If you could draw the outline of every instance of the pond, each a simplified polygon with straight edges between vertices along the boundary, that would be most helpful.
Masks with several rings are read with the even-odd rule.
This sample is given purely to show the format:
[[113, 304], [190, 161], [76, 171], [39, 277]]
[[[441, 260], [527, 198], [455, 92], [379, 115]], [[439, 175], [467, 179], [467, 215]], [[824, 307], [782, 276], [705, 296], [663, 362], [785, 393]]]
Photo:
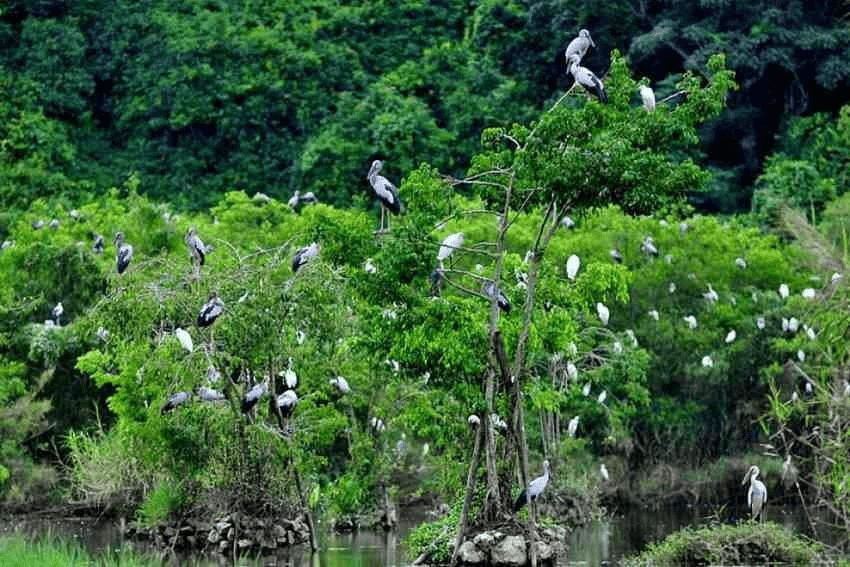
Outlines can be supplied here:
[[[709, 522], [711, 515], [710, 510], [683, 506], [669, 506], [658, 509], [632, 508], [626, 513], [610, 518], [594, 521], [570, 534], [567, 542], [568, 550], [559, 560], [559, 567], [599, 567], [617, 564], [621, 558], [641, 550], [649, 543], [663, 539], [666, 535], [689, 525], [697, 526]], [[240, 566], [333, 567], [400, 567], [410, 564], [407, 551], [401, 543], [408, 532], [425, 518], [420, 513], [402, 518], [398, 530], [391, 532], [364, 530], [341, 534], [330, 532], [320, 523], [318, 527], [320, 552], [311, 557], [307, 546], [299, 546], [270, 556], [241, 558], [235, 563]], [[119, 525], [113, 522], [99, 522], [92, 520], [50, 520], [32, 518], [0, 523], [0, 534], [19, 532], [77, 539], [86, 547], [93, 551], [120, 549], [124, 542]], [[203, 556], [179, 556], [165, 558], [164, 565], [190, 565], [196, 567], [216, 567], [234, 564], [232, 559], [216, 554]], [[795, 531], [805, 532], [805, 519], [798, 509], [774, 507], [769, 509], [768, 519]]]

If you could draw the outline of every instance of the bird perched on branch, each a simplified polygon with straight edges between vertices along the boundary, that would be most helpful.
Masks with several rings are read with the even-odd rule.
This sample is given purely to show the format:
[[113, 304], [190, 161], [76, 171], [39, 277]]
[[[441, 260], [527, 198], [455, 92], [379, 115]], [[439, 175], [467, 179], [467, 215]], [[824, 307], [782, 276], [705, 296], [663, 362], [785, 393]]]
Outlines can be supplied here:
[[482, 287], [483, 292], [486, 296], [496, 300], [499, 308], [506, 313], [509, 313], [511, 309], [511, 304], [507, 298], [495, 285], [493, 281], [486, 281]]
[[756, 465], [751, 465], [742, 483], [745, 484], [749, 481], [750, 485], [747, 496], [747, 502], [751, 512], [751, 517], [754, 521], [758, 517], [762, 522], [764, 518], [763, 512], [767, 497], [767, 491], [765, 485], [757, 479], [760, 471]]
[[374, 192], [381, 204], [381, 224], [379, 232], [385, 232], [389, 230], [387, 221], [386, 229], [384, 225], [385, 212], [388, 210], [395, 214], [400, 214], [402, 205], [398, 195], [398, 190], [388, 179], [378, 174], [382, 168], [382, 162], [379, 160], [374, 160], [370, 168], [367, 178]]
[[253, 386], [245, 395], [242, 399], [241, 406], [241, 411], [246, 414], [253, 408], [262, 397], [266, 394], [268, 387], [266, 381]]
[[113, 241], [116, 247], [116, 265], [118, 274], [122, 274], [128, 267], [133, 256], [133, 249], [132, 245], [125, 243], [123, 232], [117, 232]]
[[287, 418], [291, 416], [298, 402], [298, 396], [294, 390], [289, 389], [278, 396], [276, 402], [282, 417]]
[[172, 410], [188, 401], [191, 395], [187, 392], [182, 391], [171, 395], [168, 399], [166, 403], [161, 407], [161, 414], [164, 414]]
[[587, 51], [591, 47], [596, 47], [588, 30], [586, 29], [582, 29], [577, 37], [572, 40], [568, 45], [565, 51], [565, 58], [568, 66], [569, 66], [572, 58], [577, 57], [579, 62], [583, 58]]
[[639, 93], [642, 99], [643, 105], [647, 112], [653, 112], [656, 107], [656, 100], [654, 92], [651, 88], [645, 85], [641, 85], [639, 88]]
[[544, 460], [543, 465], [544, 471], [543, 475], [532, 480], [527, 488], [522, 491], [514, 504], [514, 512], [518, 512], [524, 505], [531, 501], [535, 501], [547, 486], [549, 479], [549, 460]]
[[313, 258], [317, 256], [320, 250], [319, 245], [314, 241], [313, 243], [296, 251], [292, 263], [292, 269], [293, 273], [297, 273], [300, 268], [306, 264]]
[[197, 325], [200, 327], [206, 327], [212, 325], [217, 318], [222, 314], [225, 305], [219, 297], [217, 292], [213, 292], [209, 297], [209, 300], [202, 306], [197, 319]]
[[601, 80], [590, 70], [580, 65], [580, 58], [574, 53], [568, 61], [568, 72], [574, 77], [575, 81], [589, 92], [596, 96], [602, 104], [607, 103], [608, 98]]
[[199, 275], [200, 271], [200, 266], [204, 266], [205, 259], [208, 249], [201, 240], [198, 235], [195, 227], [190, 227], [187, 232], [185, 239], [185, 242], [192, 258], [195, 269], [196, 275]]

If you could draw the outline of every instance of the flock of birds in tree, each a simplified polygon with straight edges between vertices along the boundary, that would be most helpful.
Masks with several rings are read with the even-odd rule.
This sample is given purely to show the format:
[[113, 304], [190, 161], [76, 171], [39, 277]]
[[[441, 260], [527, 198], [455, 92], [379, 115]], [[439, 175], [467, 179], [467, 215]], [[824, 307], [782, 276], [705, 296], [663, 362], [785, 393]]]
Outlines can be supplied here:
[[[568, 74], [581, 86], [603, 103], [609, 100], [601, 79], [592, 70], [580, 65], [589, 48], [596, 46], [588, 30], [582, 29], [566, 48], [565, 53]], [[381, 207], [381, 221], [376, 234], [389, 232], [389, 213], [400, 214], [403, 208], [396, 186], [380, 173], [383, 165], [381, 160], [374, 160], [366, 177]], [[439, 295], [446, 271], [444, 263], [464, 244], [465, 234], [459, 232], [448, 235], [440, 244], [436, 258], [437, 264], [431, 275], [432, 295]], [[286, 390], [275, 398], [275, 405], [283, 419], [291, 416], [298, 402], [297, 378], [290, 366], [281, 374]], [[748, 471], [743, 483], [749, 482], [748, 501], [753, 518], [762, 517], [767, 494], [764, 484], [758, 480], [759, 468], [753, 465]], [[205, 246], [194, 226], [186, 233], [185, 242], [192, 259], [195, 280], [200, 278], [200, 271], [213, 247]], [[543, 460], [543, 475], [532, 480], [515, 501], [514, 510], [518, 512], [526, 503], [536, 501], [549, 482], [549, 461]], [[198, 313], [196, 323], [199, 328], [210, 327], [225, 311], [224, 303], [214, 291]], [[250, 417], [251, 411], [268, 392], [270, 380], [266, 379], [250, 386], [240, 400], [241, 411]], [[116, 269], [118, 274], [126, 273], [134, 254], [133, 246], [126, 242], [123, 232], [117, 232], [113, 241], [116, 248]], [[502, 313], [511, 313], [511, 302], [492, 280], [484, 280], [481, 289], [483, 295], [495, 302]], [[295, 251], [290, 268], [294, 273], [320, 254], [320, 243], [314, 242]], [[208, 385], [199, 387], [198, 396], [203, 402], [218, 402], [226, 399], [225, 395], [211, 387], [221, 375], [212, 367], [208, 373]], [[181, 391], [171, 395], [160, 409], [163, 415], [192, 400], [191, 392]], [[319, 202], [314, 193], [296, 191], [287, 204], [294, 210]], [[645, 109], [650, 112], [656, 109], [655, 93], [647, 85], [641, 85], [638, 90]], [[573, 253], [566, 262], [566, 275], [569, 280], [575, 280], [581, 267], [581, 259]], [[640, 250], [652, 258], [660, 255], [652, 237], [648, 236], [641, 243]], [[176, 329], [175, 334], [183, 348], [191, 352], [193, 348], [191, 335], [183, 329]], [[352, 390], [344, 377], [339, 376], [328, 381], [342, 394], [350, 394]], [[596, 304], [597, 316], [604, 327], [608, 325], [610, 312], [607, 306], [600, 302]], [[61, 301], [53, 308], [51, 324], [59, 325], [64, 310]], [[796, 332], [800, 322], [793, 318], [782, 321], [783, 331]], [[92, 248], [98, 255], [104, 252], [103, 235], [96, 234]], [[370, 422], [373, 431], [378, 434], [386, 428], [383, 420], [374, 416]], [[569, 421], [568, 434], [572, 437], [577, 434], [580, 418], [576, 416]], [[619, 249], [613, 248], [608, 252], [612, 261], [619, 264], [625, 260]], [[720, 297], [708, 283], [705, 300], [713, 303]], [[573, 229], [576, 221], [566, 215], [559, 223], [562, 228]], [[568, 362], [566, 371], [571, 379], [577, 379], [578, 371], [574, 363]], [[683, 318], [690, 330], [699, 326], [694, 315], [688, 315]], [[490, 417], [492, 426], [506, 428], [504, 421], [495, 414]], [[728, 344], [736, 340], [737, 334], [734, 329], [728, 332], [724, 340]], [[376, 268], [370, 257], [363, 268], [368, 273], [374, 273]], [[468, 421], [472, 427], [480, 426], [480, 417], [471, 414]], [[780, 297], [787, 298], [789, 294], [788, 286], [783, 283], [779, 290]], [[101, 327], [96, 334], [105, 342], [110, 333]], [[707, 368], [714, 364], [710, 356], [704, 356], [701, 364]], [[739, 269], [748, 267], [743, 257], [734, 260]], [[270, 197], [258, 192], [253, 199], [268, 202]], [[585, 397], [590, 395], [591, 385], [587, 382], [581, 391]], [[653, 309], [648, 313], [656, 322], [660, 319], [659, 311]], [[610, 477], [603, 463], [599, 470], [605, 481]], [[802, 295], [809, 298], [815, 297], [814, 289], [805, 289]], [[814, 330], [804, 325], [809, 338], [815, 339]], [[603, 390], [596, 399], [603, 404], [607, 393]], [[764, 329], [765, 321], [761, 317], [757, 321], [757, 329]], [[672, 294], [676, 291], [675, 283], [669, 282], [668, 292]], [[54, 218], [48, 226], [57, 229], [60, 222]], [[35, 221], [33, 229], [42, 229], [44, 221]], [[688, 226], [683, 222], [679, 227], [681, 234], [687, 232]], [[3, 250], [15, 243], [7, 240], [2, 245]], [[806, 393], [812, 393], [811, 382], [806, 382]], [[636, 346], [637, 342], [633, 332], [627, 331]], [[70, 211], [73, 218], [79, 217], [76, 211]], [[849, 384], [844, 394], [850, 394]], [[669, 254], [664, 260], [671, 262]]]

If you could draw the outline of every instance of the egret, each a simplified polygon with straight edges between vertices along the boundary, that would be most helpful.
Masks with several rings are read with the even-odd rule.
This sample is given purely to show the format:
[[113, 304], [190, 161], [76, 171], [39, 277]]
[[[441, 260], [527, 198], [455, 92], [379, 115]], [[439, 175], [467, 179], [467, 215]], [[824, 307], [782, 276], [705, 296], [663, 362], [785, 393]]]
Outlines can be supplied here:
[[96, 335], [101, 341], [106, 342], [108, 339], [109, 335], [109, 331], [103, 327], [101, 326], [97, 328]]
[[298, 397], [295, 391], [291, 389], [288, 389], [277, 397], [276, 402], [282, 417], [287, 418], [291, 416], [298, 402]]
[[668, 292], [671, 294], [675, 292], [676, 290], [676, 286], [674, 282], [670, 282], [668, 286]]
[[797, 354], [797, 356], [800, 362], [805, 362], [805, 360], [806, 356], [804, 351], [798, 349]]
[[484, 294], [488, 297], [496, 301], [499, 308], [506, 313], [509, 313], [511, 309], [511, 304], [507, 298], [496, 286], [493, 282], [488, 280], [483, 285], [482, 289]]
[[742, 484], [746, 484], [749, 480], [750, 485], [747, 496], [747, 503], [750, 509], [752, 519], [760, 518], [760, 520], [764, 521], [763, 512], [767, 497], [767, 491], [765, 485], [757, 479], [760, 472], [758, 466], [752, 465], [748, 470]]
[[188, 230], [185, 238], [185, 242], [192, 258], [193, 264], [195, 268], [196, 275], [199, 275], [200, 271], [200, 266], [204, 265], [207, 248], [197, 234], [197, 231], [195, 227], [190, 227]]
[[60, 225], [60, 221], [59, 220], [54, 218], [50, 222], [48, 226], [53, 230], [54, 230], [58, 229]]
[[698, 326], [695, 316], [691, 315], [689, 315], [682, 318], [687, 322], [689, 329], [694, 329]]
[[543, 464], [544, 474], [541, 476], [534, 479], [529, 483], [528, 487], [521, 492], [514, 504], [514, 512], [518, 512], [524, 505], [531, 501], [535, 501], [540, 496], [547, 485], [549, 480], [549, 460], [544, 460]]
[[597, 302], [596, 306], [597, 314], [604, 327], [608, 325], [609, 317], [610, 313], [608, 308], [601, 302]]
[[566, 366], [567, 373], [569, 380], [576, 380], [578, 377], [578, 370], [576, 366], [573, 362], [568, 362]]
[[199, 396], [202, 401], [209, 402], [214, 402], [224, 400], [225, 398], [224, 394], [208, 387], [203, 386], [199, 388]]
[[587, 29], [581, 29], [578, 36], [573, 39], [568, 45], [565, 51], [565, 58], [569, 68], [572, 59], [576, 56], [579, 62], [584, 57], [589, 47], [596, 47]]
[[630, 339], [632, 342], [634, 347], [638, 347], [639, 345], [635, 334], [633, 330], [631, 329], [626, 329], [626, 334]]
[[296, 210], [302, 205], [316, 204], [320, 201], [318, 199], [313, 192], [307, 192], [302, 195], [300, 191], [296, 190], [292, 197], [288, 201], [288, 205], [294, 210]]
[[470, 414], [467, 419], [468, 423], [471, 427], [476, 427], [480, 426], [480, 418], [475, 414]]
[[610, 480], [610, 477], [607, 468], [603, 462], [600, 466], [600, 473], [603, 478], [606, 482]]
[[689, 229], [689, 225], [685, 222], [680, 222], [679, 227], [680, 234], [685, 234]]
[[575, 437], [580, 419], [580, 416], [575, 416], [568, 422], [568, 435], [571, 437]]
[[793, 317], [791, 317], [788, 322], [788, 331], [791, 332], [797, 332], [797, 331], [799, 327], [799, 320]]
[[437, 254], [437, 260], [442, 267], [442, 262], [446, 259], [451, 256], [455, 249], [463, 245], [464, 239], [464, 235], [461, 231], [457, 233], [451, 234], [442, 241]]
[[701, 361], [703, 367], [709, 368], [713, 366], [713, 361], [711, 357], [709, 356], [704, 356]]
[[33, 221], [31, 225], [34, 230], [38, 230], [44, 227], [44, 223], [45, 225], [44, 221], [39, 219], [40, 220]]
[[288, 389], [296, 389], [298, 381], [297, 375], [291, 367], [291, 358], [290, 361], [290, 366], [282, 373], [284, 378], [284, 383]]
[[598, 396], [597, 399], [598, 403], [603, 404], [605, 401], [607, 397], [607, 391], [603, 390]]
[[252, 200], [258, 202], [263, 203], [267, 203], [271, 201], [273, 199], [266, 194], [261, 192], [257, 192], [252, 198]]
[[747, 267], [747, 263], [746, 262], [743, 258], [739, 257], [738, 256], [735, 260], [736, 267], [737, 266], [743, 269]]
[[492, 413], [490, 416], [490, 422], [492, 427], [498, 429], [503, 430], [507, 430], [507, 424], [498, 414]]
[[758, 319], [757, 317], [756, 324], [757, 328], [761, 330], [765, 328], [765, 320], [763, 317], [759, 317]]
[[787, 332], [789, 329], [789, 321], [787, 318], [783, 317], [781, 321], [781, 327], [783, 332]]
[[656, 310], [654, 309], [649, 311], [649, 316], [656, 321], [660, 320], [659, 319], [659, 312]]
[[726, 343], [729, 344], [733, 342], [735, 340], [736, 336], [736, 330], [732, 330], [727, 333], [725, 340]]
[[615, 248], [614, 248], [609, 251], [610, 258], [617, 263], [622, 263], [623, 259], [623, 258], [619, 250]]
[[346, 379], [342, 376], [338, 376], [330, 379], [329, 382], [331, 385], [336, 386], [339, 391], [343, 394], [348, 394], [352, 391]]
[[577, 83], [596, 96], [602, 104], [607, 103], [608, 98], [601, 80], [590, 70], [580, 65], [580, 58], [574, 54], [568, 60], [568, 71], [574, 78]]
[[188, 392], [182, 391], [171, 395], [168, 399], [166, 403], [161, 407], [161, 414], [164, 414], [174, 409], [189, 400], [190, 396]]
[[780, 285], [779, 290], [779, 294], [782, 299], [786, 299], [789, 295], [789, 288], [787, 284], [784, 283]]
[[372, 417], [370, 421], [370, 425], [375, 433], [382, 433], [385, 429], [385, 425], [382, 419], [376, 417]]
[[649, 87], [645, 85], [641, 85], [639, 88], [639, 93], [641, 97], [644, 107], [647, 112], [653, 112], [656, 107], [656, 101], [654, 91]]
[[64, 309], [62, 303], [58, 302], [54, 307], [51, 312], [56, 325], [58, 326], [60, 323], [60, 316], [64, 313]]
[[367, 258], [367, 259], [364, 264], [363, 268], [366, 273], [370, 274], [374, 274], [378, 271], [374, 263], [372, 258]]
[[714, 302], [720, 299], [718, 295], [711, 285], [712, 284], [707, 284], [708, 290], [707, 292], [703, 294], [704, 298], [710, 302]]
[[225, 305], [219, 297], [217, 292], [213, 292], [209, 297], [209, 299], [202, 307], [197, 318], [197, 325], [200, 327], [206, 327], [212, 325], [217, 318], [222, 314]]
[[573, 253], [568, 259], [566, 265], [567, 277], [571, 280], [575, 280], [578, 271], [581, 263], [579, 257]]
[[835, 282], [841, 279], [842, 278], [842, 274], [836, 272], [832, 274], [831, 278], [831, 282]]
[[313, 258], [317, 256], [320, 250], [320, 247], [315, 241], [309, 245], [301, 248], [297, 250], [293, 258], [292, 265], [291, 265], [293, 273], [297, 273], [300, 268], [306, 264]]
[[399, 214], [401, 210], [401, 203], [399, 199], [397, 188], [388, 180], [379, 174], [382, 168], [382, 162], [379, 160], [374, 160], [368, 173], [367, 178], [374, 192], [381, 204], [381, 226], [378, 232], [384, 232], [390, 229], [384, 227], [385, 213], [387, 209], [395, 214]]
[[641, 250], [646, 253], [653, 256], [658, 256], [659, 253], [657, 248], [654, 244], [654, 239], [650, 236], [646, 236], [642, 242], [641, 246]]
[[801, 293], [802, 297], [806, 299], [814, 299], [816, 295], [815, 289], [811, 288], [805, 288]]
[[191, 335], [188, 332], [181, 328], [177, 328], [174, 332], [175, 335], [183, 348], [190, 353], [193, 352], [193, 343]]
[[587, 397], [590, 393], [591, 389], [591, 383], [588, 382], [583, 386], [582, 391], [583, 396]]
[[619, 341], [615, 341], [613, 344], [613, 348], [612, 349], [615, 354], [621, 354], [623, 351], [623, 345]]
[[575, 223], [573, 219], [572, 218], [568, 216], [564, 216], [561, 220], [560, 222], [560, 226], [564, 228], [570, 229], [574, 227]]
[[124, 236], [123, 232], [117, 232], [113, 241], [116, 247], [116, 265], [118, 274], [122, 274], [126, 270], [129, 265], [133, 255], [133, 246], [124, 242]]
[[104, 250], [104, 243], [103, 236], [99, 234], [95, 234], [94, 240], [92, 248], [96, 254], [102, 255]]
[[268, 387], [266, 382], [262, 382], [254, 385], [244, 396], [241, 403], [241, 411], [246, 414], [250, 412], [251, 410], [257, 403], [267, 392]]
[[810, 327], [809, 326], [806, 330], [807, 337], [811, 340], [816, 340], [816, 334], [814, 330]]
[[813, 385], [811, 381], [807, 380], [804, 387], [804, 392], [807, 397], [811, 397], [813, 394]]

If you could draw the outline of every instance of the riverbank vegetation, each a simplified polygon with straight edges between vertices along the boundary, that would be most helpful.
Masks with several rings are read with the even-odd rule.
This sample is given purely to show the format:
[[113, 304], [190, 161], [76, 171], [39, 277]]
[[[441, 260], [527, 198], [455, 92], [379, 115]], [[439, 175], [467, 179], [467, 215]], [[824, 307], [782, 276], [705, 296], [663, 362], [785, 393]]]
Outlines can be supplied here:
[[117, 552], [106, 550], [103, 554], [94, 556], [78, 542], [42, 538], [35, 540], [29, 540], [22, 535], [0, 536], [0, 563], [9, 567], [62, 567], [82, 565], [93, 567], [161, 567], [163, 559], [134, 552], [126, 547]]
[[[850, 425], [846, 277], [849, 131], [847, 32], [839, 5], [755, 2], [740, 10], [721, 5], [710, 19], [697, 7], [631, 9], [628, 3], [494, 2], [429, 5], [405, 1], [341, 7], [321, 0], [253, 4], [163, 0], [147, 3], [90, 1], [14, 3], [0, 13], [0, 230], [0, 496], [8, 509], [63, 503], [122, 511], [148, 527], [191, 516], [325, 513], [342, 525], [364, 522], [393, 526], [399, 502], [429, 494], [451, 503], [461, 527], [500, 520], [521, 486], [550, 460], [552, 493], [615, 496], [618, 489], [664, 487], [675, 471], [716, 465], [725, 477], [753, 463], [804, 507], [823, 507], [850, 529], [850, 475], [844, 433]], [[591, 29], [596, 45], [584, 63], [604, 78], [609, 103], [589, 99], [566, 79], [562, 51], [581, 26]], [[374, 232], [379, 214], [365, 173], [377, 157], [405, 205], [388, 232]], [[120, 231], [135, 250], [127, 272], [117, 274], [112, 237]], [[209, 247], [203, 266], [193, 265], [183, 239], [191, 226]], [[197, 314], [215, 292], [225, 308], [213, 325], [199, 327]], [[639, 105], [638, 85], [653, 85], [659, 102], [653, 113]], [[275, 400], [288, 388], [298, 393], [294, 411], [281, 412]], [[319, 253], [302, 266], [292, 264], [296, 251], [315, 242]], [[459, 232], [464, 241], [438, 263], [440, 243]], [[253, 409], [243, 400], [260, 383], [268, 390]], [[492, 282], [511, 309], [500, 309], [485, 283]], [[183, 391], [187, 401], [165, 410], [168, 398]], [[288, 200], [313, 191], [319, 204]], [[682, 491], [701, 481], [681, 476]]]

